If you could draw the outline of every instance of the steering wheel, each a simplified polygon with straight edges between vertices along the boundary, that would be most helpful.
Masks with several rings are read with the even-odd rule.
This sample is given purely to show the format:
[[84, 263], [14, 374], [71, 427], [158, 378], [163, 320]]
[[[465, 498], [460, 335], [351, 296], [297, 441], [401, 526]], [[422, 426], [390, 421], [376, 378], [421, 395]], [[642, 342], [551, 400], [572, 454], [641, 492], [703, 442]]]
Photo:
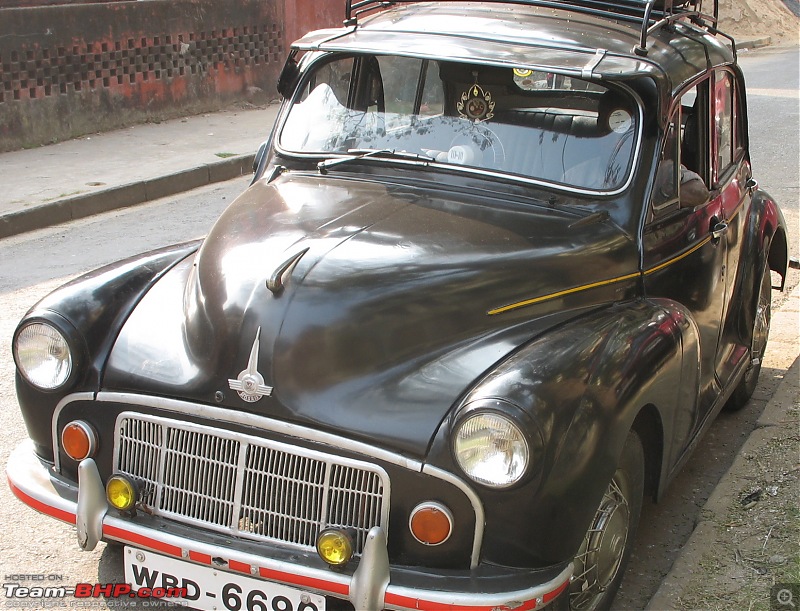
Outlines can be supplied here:
[[447, 160], [451, 163], [467, 165], [492, 169], [502, 169], [505, 163], [505, 152], [503, 144], [495, 132], [485, 125], [480, 123], [469, 121], [461, 121], [457, 129], [458, 133], [451, 142]]

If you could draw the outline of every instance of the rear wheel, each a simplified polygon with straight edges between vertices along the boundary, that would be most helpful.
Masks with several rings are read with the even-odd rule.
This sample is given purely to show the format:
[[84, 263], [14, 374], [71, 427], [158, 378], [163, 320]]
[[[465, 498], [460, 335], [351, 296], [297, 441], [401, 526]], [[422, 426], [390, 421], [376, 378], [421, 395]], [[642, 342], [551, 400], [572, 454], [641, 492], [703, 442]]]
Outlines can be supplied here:
[[642, 444], [637, 434], [632, 431], [628, 436], [617, 468], [597, 510], [574, 561], [574, 573], [562, 606], [573, 611], [605, 610], [609, 609], [619, 587], [631, 552], [641, 511], [644, 486], [644, 454]]
[[744, 375], [734, 390], [725, 407], [728, 411], [736, 411], [742, 409], [749, 401], [757, 385], [768, 338], [771, 318], [771, 278], [769, 266], [766, 262], [759, 281], [758, 297], [755, 310], [752, 316], [752, 335], [750, 357], [750, 362]]

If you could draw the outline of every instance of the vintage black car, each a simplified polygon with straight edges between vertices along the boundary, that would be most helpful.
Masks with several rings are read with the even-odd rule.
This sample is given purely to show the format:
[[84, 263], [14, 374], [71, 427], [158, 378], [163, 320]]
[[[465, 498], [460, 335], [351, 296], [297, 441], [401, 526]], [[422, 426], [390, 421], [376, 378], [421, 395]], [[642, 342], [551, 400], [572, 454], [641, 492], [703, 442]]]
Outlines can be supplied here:
[[771, 288], [782, 288], [787, 264], [786, 228], [779, 207], [754, 181], [749, 159], [745, 85], [732, 40], [716, 29], [717, 5], [704, 11], [699, 0], [511, 0], [504, 2], [347, 2], [344, 27], [310, 33], [293, 45], [278, 86], [285, 99], [273, 133], [257, 155], [253, 184], [226, 210], [204, 240], [143, 255], [81, 277], [43, 299], [22, 320], [13, 338], [18, 398], [31, 439], [15, 451], [7, 468], [10, 485], [23, 503], [77, 526], [79, 546], [90, 550], [100, 540], [125, 544], [125, 577], [135, 588], [176, 588], [197, 609], [321, 611], [325, 609], [537, 609], [551, 603], [574, 609], [608, 608], [618, 588], [636, 531], [643, 495], [659, 497], [720, 409], [744, 407], [755, 387], [769, 331]]

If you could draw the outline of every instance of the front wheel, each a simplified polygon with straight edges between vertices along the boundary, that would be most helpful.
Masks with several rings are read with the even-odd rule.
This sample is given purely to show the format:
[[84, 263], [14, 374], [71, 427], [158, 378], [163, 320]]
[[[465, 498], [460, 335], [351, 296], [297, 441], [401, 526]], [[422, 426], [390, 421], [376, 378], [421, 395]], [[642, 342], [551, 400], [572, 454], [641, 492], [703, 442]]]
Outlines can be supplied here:
[[750, 354], [750, 362], [746, 371], [725, 406], [725, 410], [736, 411], [741, 409], [748, 403], [754, 392], [757, 384], [766, 348], [771, 320], [771, 293], [772, 289], [769, 265], [765, 263], [760, 279], [756, 306], [751, 323], [752, 327], [752, 336]]
[[631, 552], [640, 515], [644, 488], [644, 452], [639, 436], [631, 430], [626, 440], [618, 466], [596, 512], [575, 559], [573, 577], [563, 601], [562, 607], [575, 611], [592, 611], [609, 609], [619, 587]]

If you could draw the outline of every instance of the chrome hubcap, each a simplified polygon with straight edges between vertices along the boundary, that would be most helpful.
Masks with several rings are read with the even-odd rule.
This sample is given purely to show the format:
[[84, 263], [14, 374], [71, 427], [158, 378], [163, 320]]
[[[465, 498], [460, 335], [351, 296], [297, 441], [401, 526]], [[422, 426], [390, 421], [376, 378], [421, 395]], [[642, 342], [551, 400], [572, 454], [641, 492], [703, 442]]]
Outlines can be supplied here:
[[570, 609], [577, 611], [584, 611], [594, 609], [599, 599], [615, 578], [619, 570], [626, 545], [630, 522], [630, 510], [626, 497], [621, 488], [616, 474], [606, 491], [574, 562], [575, 570], [570, 586]]
[[769, 275], [769, 269], [765, 271], [766, 276], [761, 284], [753, 327], [753, 334], [751, 346], [751, 365], [745, 375], [749, 378], [756, 374], [766, 347], [770, 325], [771, 311], [771, 281]]

